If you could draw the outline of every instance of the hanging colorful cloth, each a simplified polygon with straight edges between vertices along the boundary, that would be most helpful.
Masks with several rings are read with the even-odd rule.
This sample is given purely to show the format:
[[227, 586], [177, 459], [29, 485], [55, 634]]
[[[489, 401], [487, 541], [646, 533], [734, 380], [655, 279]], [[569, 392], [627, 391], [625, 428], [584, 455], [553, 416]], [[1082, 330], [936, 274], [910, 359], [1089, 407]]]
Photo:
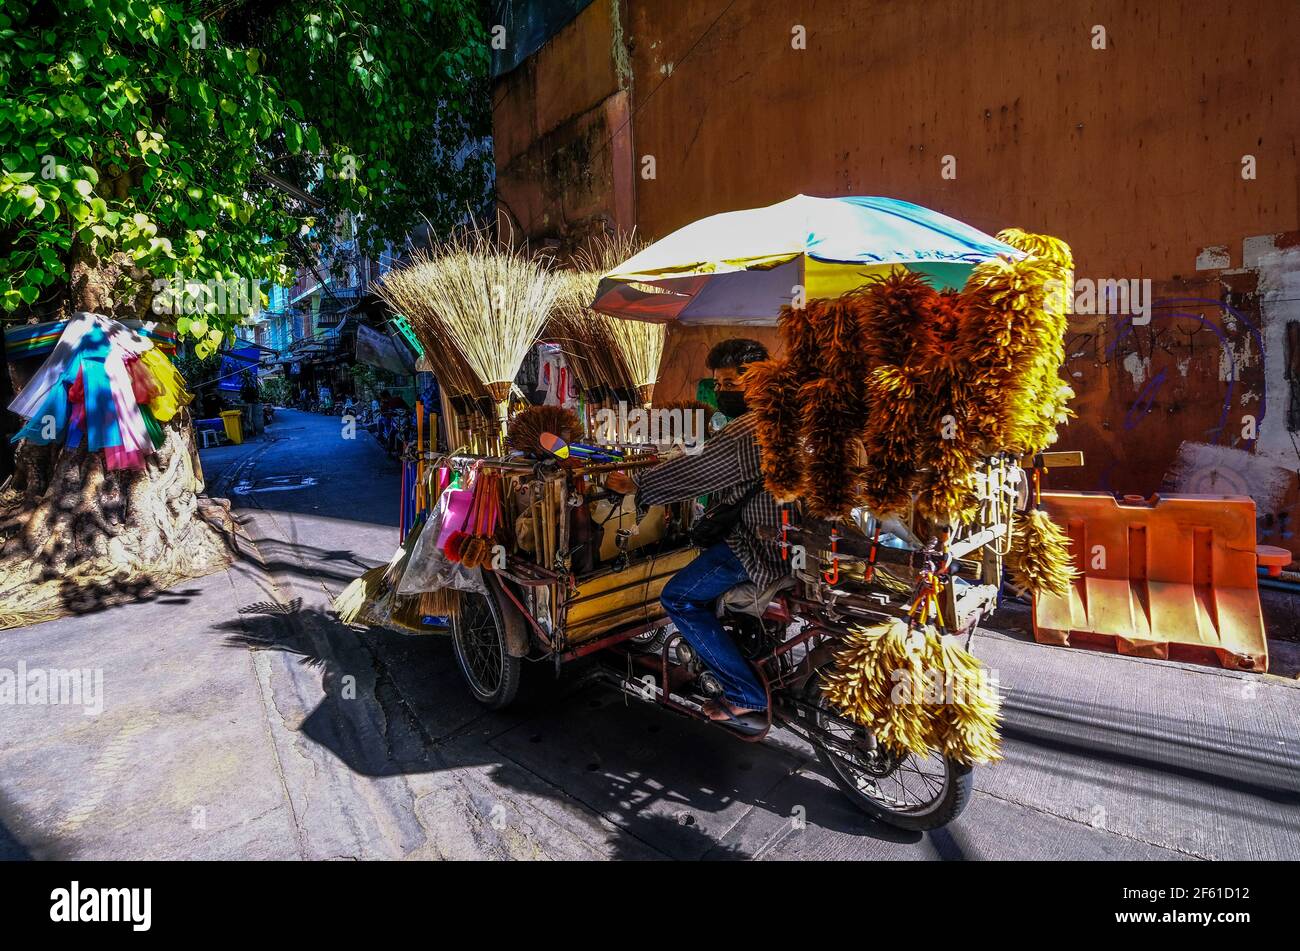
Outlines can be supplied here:
[[65, 442], [73, 413], [70, 392], [78, 380], [81, 366], [81, 353], [70, 354], [68, 362], [61, 368], [61, 372], [46, 389], [46, 396], [43, 402], [36, 406], [27, 422], [11, 441], [15, 442], [24, 439], [37, 446]]
[[[80, 385], [78, 394], [84, 407], [84, 430], [89, 451], [122, 445], [122, 438], [111, 386], [105, 364], [111, 349], [108, 336], [101, 327], [96, 326], [87, 333], [82, 343]], [[79, 445], [81, 433], [78, 430], [76, 442], [69, 437], [69, 446]]]
[[107, 319], [88, 312], [78, 312], [67, 324], [53, 350], [22, 390], [10, 403], [9, 409], [19, 416], [30, 419], [40, 418], [45, 403], [58, 386], [70, 386], [76, 375], [75, 370], [70, 370], [80, 351], [83, 339], [92, 328], [101, 327]]
[[134, 394], [133, 382], [125, 363], [125, 353], [120, 346], [112, 346], [105, 360], [105, 370], [109, 379], [115, 413], [117, 417], [121, 442], [121, 446], [105, 447], [105, 458], [107, 469], [144, 469], [145, 457], [154, 448]]
[[160, 386], [160, 394], [149, 401], [149, 407], [156, 419], [162, 423], [170, 421], [179, 411], [181, 407], [189, 404], [194, 396], [185, 389], [184, 382], [179, 373], [167, 357], [157, 348], [151, 348], [140, 354], [139, 360], [152, 374]]
[[148, 404], [163, 393], [163, 388], [157, 379], [145, 364], [141, 362], [139, 354], [128, 354], [124, 359], [127, 372], [131, 382], [132, 394], [138, 406], [145, 429], [151, 443], [155, 449], [161, 447], [165, 441], [165, 434]]
[[28, 419], [15, 438], [43, 445], [58, 443], [77, 448], [84, 443], [88, 451], [103, 451], [108, 470], [143, 469], [147, 456], [166, 441], [161, 422], [172, 418], [193, 397], [185, 391], [182, 378], [163, 352], [156, 348], [147, 328], [133, 329], [106, 316], [83, 312], [68, 321], [50, 354], [9, 408]]

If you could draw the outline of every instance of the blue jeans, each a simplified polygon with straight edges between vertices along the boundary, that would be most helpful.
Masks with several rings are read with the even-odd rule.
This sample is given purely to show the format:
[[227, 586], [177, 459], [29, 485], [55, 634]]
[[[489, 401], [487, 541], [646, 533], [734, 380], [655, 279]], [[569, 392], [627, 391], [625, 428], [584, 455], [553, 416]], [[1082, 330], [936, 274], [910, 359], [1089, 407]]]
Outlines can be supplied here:
[[721, 682], [726, 700], [737, 706], [759, 710], [766, 709], [767, 703], [765, 691], [750, 665], [722, 627], [715, 613], [717, 597], [731, 588], [750, 580], [745, 568], [724, 541], [704, 551], [670, 580], [662, 591], [661, 601], [668, 615], [684, 638], [697, 652], [704, 663]]

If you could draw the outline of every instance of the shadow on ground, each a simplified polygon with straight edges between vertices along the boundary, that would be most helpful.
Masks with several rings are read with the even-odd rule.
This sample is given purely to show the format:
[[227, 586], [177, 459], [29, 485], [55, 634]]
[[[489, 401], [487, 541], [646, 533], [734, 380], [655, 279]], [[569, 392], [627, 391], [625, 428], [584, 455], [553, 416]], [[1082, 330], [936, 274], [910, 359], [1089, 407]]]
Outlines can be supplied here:
[[298, 729], [360, 775], [381, 776], [489, 766], [492, 784], [528, 796], [544, 795], [569, 805], [575, 799], [616, 826], [607, 843], [616, 856], [646, 858], [646, 845], [672, 857], [722, 859], [752, 857], [746, 843], [722, 843], [724, 834], [754, 807], [769, 815], [779, 832], [793, 815], [814, 815], [819, 827], [896, 842], [916, 842], [921, 838], [868, 820], [815, 772], [820, 768], [786, 747], [742, 745], [722, 731], [631, 700], [593, 681], [590, 667], [554, 682], [550, 664], [538, 664], [529, 673], [544, 682], [527, 703], [503, 713], [488, 712], [472, 700], [459, 677], [449, 637], [434, 635], [408, 635], [382, 628], [355, 629], [342, 624], [332, 614], [294, 602], [264, 602], [243, 607], [239, 619], [217, 625], [231, 648], [285, 653], [320, 674], [325, 697]]

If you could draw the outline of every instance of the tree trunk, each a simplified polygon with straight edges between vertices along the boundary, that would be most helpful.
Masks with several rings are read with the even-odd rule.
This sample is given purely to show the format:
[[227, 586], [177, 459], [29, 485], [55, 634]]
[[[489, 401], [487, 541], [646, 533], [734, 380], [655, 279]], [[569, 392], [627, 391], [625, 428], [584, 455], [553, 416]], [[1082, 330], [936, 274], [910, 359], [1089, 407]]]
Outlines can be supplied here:
[[[19, 444], [13, 475], [0, 486], [0, 630], [150, 596], [182, 580], [216, 571], [230, 562], [234, 527], [227, 502], [201, 496], [204, 486], [188, 412], [181, 412], [163, 428], [166, 442], [148, 458], [144, 470], [107, 471], [102, 453], [79, 448]], [[141, 317], [145, 312], [138, 274], [127, 275], [125, 267], [79, 258], [74, 266], [70, 303], [62, 317], [81, 309], [122, 317]], [[25, 381], [13, 379], [15, 391]], [[114, 295], [123, 305], [112, 307]]]
[[227, 502], [204, 499], [187, 413], [163, 428], [167, 438], [143, 470], [106, 471], [101, 452], [24, 444], [19, 448], [16, 473], [0, 490], [0, 628], [18, 626], [150, 596], [182, 580], [219, 570], [230, 562], [232, 525]]

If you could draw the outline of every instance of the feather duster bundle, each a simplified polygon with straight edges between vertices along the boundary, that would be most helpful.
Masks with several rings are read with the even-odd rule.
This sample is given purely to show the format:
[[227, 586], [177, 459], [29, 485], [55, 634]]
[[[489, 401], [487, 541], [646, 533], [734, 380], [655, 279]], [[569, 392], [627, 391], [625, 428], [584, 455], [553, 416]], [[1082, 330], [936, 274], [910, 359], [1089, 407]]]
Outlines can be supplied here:
[[946, 374], [951, 379], [966, 371], [966, 366], [972, 355], [972, 342], [967, 332], [965, 303], [958, 292], [949, 290], [921, 297], [917, 323], [908, 331], [914, 339], [914, 354], [920, 365], [933, 372]]
[[827, 376], [810, 381], [799, 388], [798, 399], [804, 410], [801, 429], [802, 441], [806, 456], [800, 493], [810, 514], [824, 518], [845, 517], [858, 502], [857, 490], [859, 441], [853, 434], [860, 426], [863, 412], [861, 399], [853, 390], [853, 383], [836, 377]]
[[824, 695], [842, 714], [870, 731], [879, 743], [898, 754], [910, 753], [924, 757], [936, 751], [961, 764], [986, 763], [1000, 758], [998, 727], [1000, 698], [985, 669], [975, 657], [932, 630], [910, 632], [904, 621], [895, 619], [867, 628], [853, 628], [835, 657], [835, 665], [821, 684]]
[[881, 365], [872, 370], [867, 380], [867, 392], [872, 410], [862, 434], [862, 445], [868, 465], [862, 475], [865, 502], [876, 515], [904, 512], [911, 502], [911, 486], [918, 464], [916, 422], [921, 407], [918, 397], [920, 374], [913, 370], [895, 365]]
[[760, 449], [761, 467], [766, 489], [779, 501], [790, 501], [798, 497], [804, 474], [804, 456], [801, 440], [801, 419], [799, 399], [800, 381], [787, 358], [762, 361], [749, 365], [743, 379], [747, 405], [757, 419], [756, 434]]
[[895, 752], [912, 752], [925, 756], [935, 735], [934, 709], [912, 701], [911, 690], [897, 691], [900, 682], [921, 683], [924, 677], [921, 652], [911, 646], [912, 637], [904, 620], [892, 619], [866, 628], [855, 627], [845, 639], [843, 647], [835, 653], [835, 664], [822, 683], [822, 691], [829, 701], [845, 716], [869, 730], [879, 742]]
[[568, 441], [582, 434], [582, 425], [575, 413], [557, 406], [542, 405], [528, 407], [515, 415], [508, 424], [506, 444], [509, 449], [531, 456], [542, 456], [546, 454], [540, 443], [540, 434], [547, 432], [557, 435]]
[[870, 279], [857, 290], [833, 300], [811, 300], [803, 309], [784, 308], [779, 321], [786, 357], [754, 365], [746, 378], [746, 399], [757, 417], [766, 486], [781, 501], [803, 495], [813, 514], [833, 518], [864, 502], [878, 515], [906, 511], [915, 493], [918, 513], [934, 522], [970, 522], [979, 508], [976, 471], [980, 459], [995, 452], [1037, 452], [1055, 440], [1056, 428], [1069, 417], [1070, 388], [1059, 378], [1067, 320], [1063, 295], [1052, 293], [1053, 281], [1063, 284], [1072, 265], [1068, 246], [1053, 238], [1008, 229], [998, 237], [1025, 253], [1024, 258], [1000, 257], [975, 266], [963, 291], [936, 292], [925, 276], [900, 268]]
[[940, 748], [946, 757], [962, 764], [988, 764], [1001, 758], [999, 728], [1001, 697], [996, 684], [980, 661], [950, 638], [946, 639], [930, 634], [940, 641], [940, 667], [943, 672], [945, 705], [941, 715], [946, 727]]
[[1064, 339], [1068, 321], [1063, 295], [1052, 290], [1063, 285], [1072, 264], [1068, 246], [1055, 239], [1009, 228], [998, 237], [1028, 253], [1018, 261], [1004, 256], [975, 266], [963, 292], [969, 308], [968, 341], [971, 351], [973, 397], [977, 408], [975, 430], [987, 451], [1038, 452], [1055, 440], [1057, 425], [1069, 417], [1065, 404], [1073, 394], [1058, 376], [1064, 360]]
[[887, 364], [902, 366], [910, 360], [915, 344], [915, 331], [927, 321], [936, 292], [925, 277], [897, 266], [887, 276], [871, 276], [863, 287], [840, 299], [857, 309], [860, 338], [859, 345], [870, 365]]
[[1069, 538], [1041, 508], [1036, 507], [1015, 523], [1006, 563], [1014, 587], [1021, 593], [1035, 594], [1044, 591], [1061, 597], [1069, 593], [1071, 584], [1079, 575], [1072, 558]]
[[819, 354], [817, 338], [809, 308], [784, 307], [779, 318], [779, 332], [786, 350], [785, 356], [749, 364], [741, 381], [748, 407], [757, 419], [756, 435], [760, 446], [762, 470], [767, 490], [779, 501], [786, 502], [798, 498], [805, 473], [805, 455], [802, 445], [801, 431], [803, 414], [798, 391], [803, 384], [818, 374]]
[[778, 329], [785, 351], [785, 359], [795, 374], [804, 377], [816, 374], [819, 370], [822, 357], [814, 315], [827, 302], [814, 299], [801, 308], [783, 307], [778, 318]]
[[917, 509], [924, 517], [938, 523], [970, 521], [979, 508], [975, 472], [979, 458], [969, 431], [972, 412], [968, 379], [971, 352], [965, 304], [959, 292], [947, 291], [935, 294], [925, 302], [924, 318], [913, 330], [915, 342], [913, 356], [925, 374], [922, 381], [924, 392], [918, 396], [917, 456], [927, 474], [917, 493]]
[[860, 431], [865, 427], [868, 410], [867, 378], [869, 367], [867, 355], [860, 345], [860, 308], [855, 301], [836, 300], [812, 301], [807, 309], [811, 331], [820, 359], [817, 376], [800, 386], [798, 400], [802, 415], [801, 435], [806, 457], [802, 493], [811, 514], [826, 518], [845, 517], [858, 502]]

